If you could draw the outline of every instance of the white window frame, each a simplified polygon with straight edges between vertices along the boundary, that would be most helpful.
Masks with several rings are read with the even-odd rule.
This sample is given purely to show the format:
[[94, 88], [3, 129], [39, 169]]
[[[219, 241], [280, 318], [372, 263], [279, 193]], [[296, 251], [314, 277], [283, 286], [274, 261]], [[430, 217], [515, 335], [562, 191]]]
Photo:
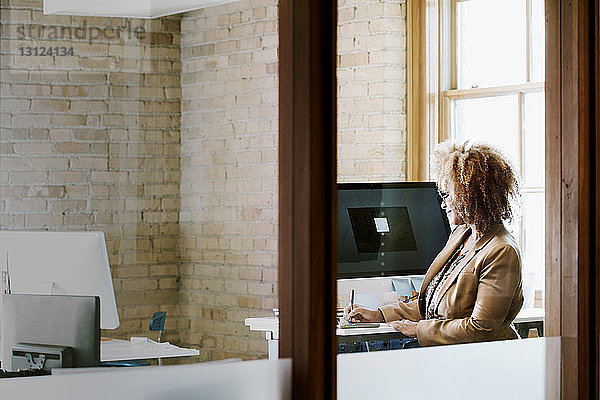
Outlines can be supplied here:
[[[525, 161], [523, 152], [525, 136], [524, 131], [524, 95], [530, 93], [543, 93], [545, 82], [532, 82], [533, 66], [531, 54], [532, 38], [533, 33], [531, 27], [532, 13], [531, 0], [526, 0], [526, 30], [527, 34], [526, 43], [526, 81], [518, 84], [462, 89], [457, 89], [457, 73], [458, 69], [457, 62], [457, 46], [458, 28], [456, 15], [457, 3], [465, 1], [478, 1], [476, 0], [442, 0], [439, 9], [439, 22], [440, 26], [439, 33], [440, 48], [439, 91], [440, 101], [439, 108], [438, 143], [451, 138], [451, 106], [453, 101], [460, 99], [488, 98], [497, 96], [510, 95], [518, 95], [518, 129], [519, 139], [517, 167], [519, 174], [523, 178]], [[523, 186], [520, 190], [525, 197], [528, 193], [545, 195], [545, 186]], [[523, 218], [519, 219], [519, 235], [520, 247], [524, 252], [525, 244]], [[523, 207], [519, 215], [523, 217]]]

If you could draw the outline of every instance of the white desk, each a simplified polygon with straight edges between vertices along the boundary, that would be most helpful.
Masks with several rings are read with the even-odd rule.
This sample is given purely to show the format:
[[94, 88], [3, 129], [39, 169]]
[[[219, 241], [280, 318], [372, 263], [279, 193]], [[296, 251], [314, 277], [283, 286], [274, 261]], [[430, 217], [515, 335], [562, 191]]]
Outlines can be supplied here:
[[101, 338], [101, 362], [113, 361], [162, 358], [195, 356], [199, 355], [199, 351], [195, 349], [190, 349], [178, 347], [167, 343], [141, 342], [132, 342], [128, 340], [112, 339]]
[[336, 330], [336, 336], [342, 336], [346, 337], [368, 335], [375, 335], [392, 333], [399, 332], [386, 323], [380, 323], [378, 328], [344, 328], [346, 329], [338, 328]]
[[[407, 337], [386, 323], [380, 323], [378, 328], [348, 328], [344, 329], [338, 328], [336, 329], [337, 343], [351, 343], [373, 341], [379, 340], [384, 341], [394, 339], [402, 339]], [[369, 351], [369, 345], [367, 342], [367, 351]]]
[[524, 338], [527, 338], [529, 334], [529, 330], [532, 328], [536, 329], [539, 337], [543, 336], [543, 325], [545, 317], [545, 313], [544, 309], [538, 308], [532, 308], [530, 309], [522, 309], [517, 316], [514, 321], [515, 326], [520, 336]]
[[[371, 336], [370, 340], [383, 340], [403, 337], [404, 336], [387, 324], [381, 324], [379, 328], [366, 328], [336, 329], [336, 333], [339, 342], [343, 342], [367, 340], [364, 336]], [[278, 359], [278, 346], [279, 330], [278, 317], [257, 317], [255, 318], [246, 318], [245, 323], [252, 331], [264, 331], [269, 345], [269, 359]], [[537, 308], [531, 309], [522, 309], [514, 320], [514, 324], [536, 324], [543, 323], [544, 319], [544, 309]]]
[[[378, 328], [361, 328], [343, 329], [337, 328], [336, 333], [339, 342], [352, 342], [366, 340], [385, 340], [405, 337], [401, 333], [385, 323], [381, 323]], [[264, 331], [269, 345], [269, 349], [268, 353], [269, 359], [273, 360], [278, 358], [278, 340], [279, 334], [278, 317], [258, 317], [254, 318], [245, 318], [245, 325], [249, 326], [250, 330], [257, 331]]]
[[539, 322], [544, 322], [545, 316], [545, 310], [542, 308], [531, 308], [529, 309], [522, 309], [516, 317], [513, 323], [518, 324], [518, 323]]
[[248, 325], [250, 330], [255, 331], [264, 331], [268, 345], [268, 356], [270, 360], [274, 360], [278, 359], [279, 320], [277, 316], [272, 317], [265, 317], [247, 318], [243, 321], [247, 327]]

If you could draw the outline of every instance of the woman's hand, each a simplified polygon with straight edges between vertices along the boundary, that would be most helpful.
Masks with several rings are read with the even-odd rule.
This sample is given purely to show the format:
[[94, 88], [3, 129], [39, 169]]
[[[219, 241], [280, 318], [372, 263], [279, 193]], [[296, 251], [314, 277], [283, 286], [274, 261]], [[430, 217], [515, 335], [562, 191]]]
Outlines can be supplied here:
[[379, 310], [370, 310], [364, 307], [356, 306], [351, 310], [349, 305], [344, 310], [344, 320], [351, 322], [384, 322], [382, 314]]
[[408, 337], [413, 337], [413, 338], [417, 337], [417, 323], [409, 320], [404, 319], [397, 321], [392, 321], [387, 323], [395, 329], [399, 331], [403, 334]]

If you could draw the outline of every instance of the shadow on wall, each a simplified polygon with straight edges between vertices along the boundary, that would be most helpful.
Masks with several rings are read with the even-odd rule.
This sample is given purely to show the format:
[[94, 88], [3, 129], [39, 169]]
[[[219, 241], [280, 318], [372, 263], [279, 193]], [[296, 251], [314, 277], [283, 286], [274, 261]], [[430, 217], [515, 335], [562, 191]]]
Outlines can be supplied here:
[[[3, 48], [11, 49], [12, 56], [2, 57], [2, 93], [0, 177], [0, 224], [2, 229], [21, 230], [99, 230], [105, 232], [121, 325], [118, 330], [104, 332], [106, 336], [119, 337], [148, 334], [147, 328], [151, 313], [160, 309], [168, 312], [166, 340], [178, 342], [178, 227], [180, 168], [179, 128], [180, 122], [180, 16], [151, 20], [43, 15], [40, 0], [1, 2]], [[94, 37], [89, 33], [101, 26], [107, 34]]]

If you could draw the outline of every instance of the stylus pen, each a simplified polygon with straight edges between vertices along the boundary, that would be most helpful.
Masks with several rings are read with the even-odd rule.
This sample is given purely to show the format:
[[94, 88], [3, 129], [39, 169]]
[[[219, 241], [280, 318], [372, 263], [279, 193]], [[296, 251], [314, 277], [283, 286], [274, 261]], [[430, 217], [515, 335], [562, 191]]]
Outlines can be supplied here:
[[[353, 288], [351, 291], [350, 312], [351, 311], [353, 310], [354, 304], [355, 291]], [[349, 322], [352, 322], [352, 317], [350, 317], [349, 320]]]

